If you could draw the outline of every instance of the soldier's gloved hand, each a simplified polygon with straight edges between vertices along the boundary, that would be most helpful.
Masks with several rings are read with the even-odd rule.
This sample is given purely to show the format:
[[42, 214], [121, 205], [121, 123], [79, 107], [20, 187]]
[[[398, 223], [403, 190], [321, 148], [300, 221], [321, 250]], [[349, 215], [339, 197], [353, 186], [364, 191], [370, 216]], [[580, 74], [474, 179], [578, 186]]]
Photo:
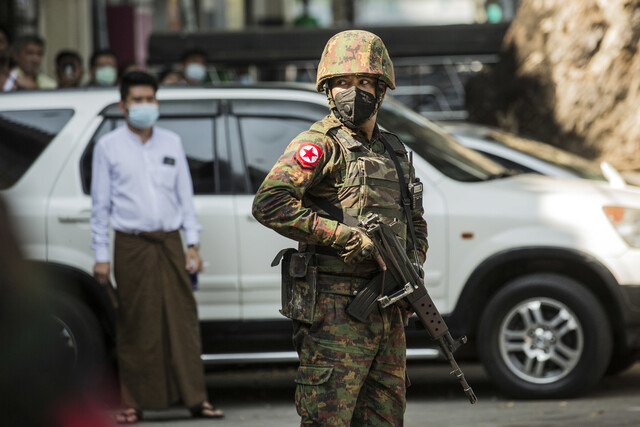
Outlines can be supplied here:
[[375, 255], [377, 251], [374, 244], [364, 231], [358, 228], [352, 227], [345, 227], [341, 224], [336, 232], [337, 236], [336, 240], [332, 246], [337, 249], [346, 264], [355, 264]]

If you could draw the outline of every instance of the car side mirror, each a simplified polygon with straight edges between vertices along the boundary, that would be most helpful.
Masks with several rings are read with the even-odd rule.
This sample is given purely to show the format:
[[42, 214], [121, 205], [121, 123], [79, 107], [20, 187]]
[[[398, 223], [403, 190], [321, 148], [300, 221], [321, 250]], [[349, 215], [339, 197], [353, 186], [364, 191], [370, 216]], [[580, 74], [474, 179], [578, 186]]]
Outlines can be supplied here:
[[605, 161], [600, 163], [600, 169], [612, 188], [626, 188], [626, 182], [624, 178], [617, 169], [615, 169], [612, 165]]

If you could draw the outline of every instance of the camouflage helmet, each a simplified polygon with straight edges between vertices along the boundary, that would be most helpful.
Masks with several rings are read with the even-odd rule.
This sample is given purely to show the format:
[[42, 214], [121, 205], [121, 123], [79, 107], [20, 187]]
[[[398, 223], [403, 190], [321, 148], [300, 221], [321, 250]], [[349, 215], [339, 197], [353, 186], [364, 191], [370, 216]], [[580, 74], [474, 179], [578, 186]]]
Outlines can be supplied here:
[[383, 41], [375, 34], [361, 30], [349, 30], [335, 34], [327, 43], [321, 57], [317, 73], [317, 91], [323, 91], [324, 81], [334, 77], [353, 74], [369, 74], [378, 76], [389, 88], [395, 89], [395, 81], [393, 65]]

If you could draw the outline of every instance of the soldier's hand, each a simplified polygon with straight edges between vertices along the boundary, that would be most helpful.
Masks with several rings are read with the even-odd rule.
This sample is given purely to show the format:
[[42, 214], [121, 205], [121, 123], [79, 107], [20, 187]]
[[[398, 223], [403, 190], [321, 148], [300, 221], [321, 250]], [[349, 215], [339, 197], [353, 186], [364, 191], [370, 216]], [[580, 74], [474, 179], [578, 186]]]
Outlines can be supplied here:
[[356, 264], [368, 258], [374, 258], [377, 254], [377, 249], [372, 241], [365, 232], [357, 228], [351, 228], [351, 235], [346, 243], [344, 249], [340, 254], [346, 264]]

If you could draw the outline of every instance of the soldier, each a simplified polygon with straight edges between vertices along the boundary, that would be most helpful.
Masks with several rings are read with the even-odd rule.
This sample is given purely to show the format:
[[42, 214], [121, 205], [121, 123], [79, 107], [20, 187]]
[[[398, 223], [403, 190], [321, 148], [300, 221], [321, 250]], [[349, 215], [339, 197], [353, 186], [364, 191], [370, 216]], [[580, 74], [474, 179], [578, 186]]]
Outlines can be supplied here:
[[[412, 210], [408, 219], [400, 202], [401, 195], [400, 180], [390, 150], [395, 154], [407, 184], [413, 171], [404, 146], [395, 135], [380, 130], [376, 123], [377, 112], [388, 88], [395, 89], [393, 66], [382, 40], [374, 34], [364, 31], [344, 31], [333, 36], [325, 46], [317, 72], [317, 89], [327, 94], [331, 112], [293, 140], [262, 183], [254, 199], [253, 214], [257, 220], [285, 236], [299, 241], [298, 253], [287, 252], [283, 277], [283, 314], [295, 320], [293, 340], [300, 359], [295, 400], [302, 425], [402, 425], [406, 400], [406, 345], [404, 331], [407, 313], [397, 305], [373, 311], [364, 323], [348, 315], [345, 310], [357, 291], [379, 272], [372, 242], [360, 228], [347, 225], [340, 218], [362, 219], [370, 212], [377, 213], [386, 224], [398, 219], [394, 230], [401, 242], [410, 248], [408, 255], [419, 267], [425, 262], [427, 247], [427, 229], [422, 207]], [[409, 221], [414, 229], [415, 241], [407, 231]]]

